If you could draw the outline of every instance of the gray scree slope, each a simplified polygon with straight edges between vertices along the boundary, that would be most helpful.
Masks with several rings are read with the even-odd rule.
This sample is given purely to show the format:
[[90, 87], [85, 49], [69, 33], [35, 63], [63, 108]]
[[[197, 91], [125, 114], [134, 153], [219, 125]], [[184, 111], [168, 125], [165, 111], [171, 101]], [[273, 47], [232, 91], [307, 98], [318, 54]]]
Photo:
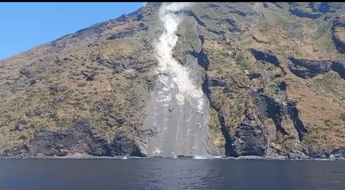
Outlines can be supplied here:
[[[197, 101], [192, 98], [186, 98], [185, 105], [180, 105], [174, 96], [178, 93], [178, 89], [176, 85], [173, 81], [171, 75], [161, 75], [158, 80], [156, 86], [153, 91], [151, 101], [147, 108], [147, 112], [148, 116], [144, 122], [144, 127], [149, 128], [157, 134], [147, 138], [147, 152], [148, 156], [154, 156], [173, 157], [177, 155], [192, 156], [209, 156], [206, 146], [207, 126], [207, 116], [205, 106], [199, 113], [197, 109]], [[207, 105], [205, 101], [203, 105]]]

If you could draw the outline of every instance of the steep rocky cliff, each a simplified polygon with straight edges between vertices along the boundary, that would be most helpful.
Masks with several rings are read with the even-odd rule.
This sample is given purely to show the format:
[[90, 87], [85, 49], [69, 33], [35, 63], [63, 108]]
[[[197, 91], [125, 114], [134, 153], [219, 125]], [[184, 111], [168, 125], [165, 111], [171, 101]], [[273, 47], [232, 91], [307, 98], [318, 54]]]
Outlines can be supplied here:
[[[64, 156], [79, 154], [102, 156], [152, 156], [155, 149], [147, 145], [161, 145], [166, 151], [165, 157], [170, 155], [170, 146], [186, 146], [178, 154], [183, 154], [195, 145], [185, 138], [203, 138], [208, 155], [245, 156], [285, 156], [289, 158], [310, 157], [318, 158], [345, 157], [345, 38], [344, 3], [293, 3], [273, 2], [269, 3], [197, 3], [189, 8], [178, 12], [184, 18], [177, 31], [178, 41], [173, 50], [173, 57], [182, 65], [190, 70], [190, 77], [196, 85], [202, 88], [205, 104], [203, 115], [198, 117], [192, 106], [179, 107], [173, 98], [167, 106], [154, 106], [158, 96], [159, 80], [156, 71], [158, 64], [155, 54], [154, 43], [164, 30], [160, 23], [158, 14], [161, 3], [149, 3], [135, 12], [86, 28], [7, 59], [0, 61], [0, 150], [3, 156], [28, 155]], [[155, 114], [164, 113], [159, 119], [163, 126], [156, 127], [151, 116]], [[171, 126], [181, 125], [184, 131], [177, 132]], [[165, 92], [173, 96], [177, 93], [172, 90]], [[206, 117], [205, 123], [196, 123], [202, 121], [199, 117]], [[162, 133], [166, 124], [170, 128]], [[190, 123], [181, 123], [185, 118]], [[188, 128], [195, 130], [189, 134]]]

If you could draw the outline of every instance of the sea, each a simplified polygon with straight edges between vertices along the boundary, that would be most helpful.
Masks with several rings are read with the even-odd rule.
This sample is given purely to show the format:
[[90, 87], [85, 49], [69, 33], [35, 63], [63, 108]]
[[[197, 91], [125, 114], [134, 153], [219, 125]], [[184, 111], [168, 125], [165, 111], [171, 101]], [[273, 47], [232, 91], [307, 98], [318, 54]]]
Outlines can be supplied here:
[[258, 160], [240, 160], [218, 159], [148, 159], [83, 159], [79, 160], [75, 159], [6, 159], [0, 160], [0, 190], [193, 190], [302, 190], [345, 190], [345, 161], [321, 161]]

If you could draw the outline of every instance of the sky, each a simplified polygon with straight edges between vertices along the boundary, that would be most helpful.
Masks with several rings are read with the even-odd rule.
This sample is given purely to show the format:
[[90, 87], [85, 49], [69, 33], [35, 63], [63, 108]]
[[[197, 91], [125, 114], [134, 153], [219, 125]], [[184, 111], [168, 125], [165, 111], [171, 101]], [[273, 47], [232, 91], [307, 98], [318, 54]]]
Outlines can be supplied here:
[[34, 2], [26, 3], [21, 3], [17, 2], [13, 3], [6, 3], [0, 2], [0, 60], [4, 59], [42, 44], [54, 40], [67, 34], [73, 33], [77, 31], [88, 27], [94, 24], [116, 18], [124, 14], [130, 13], [138, 9], [146, 3], [142, 2], [115, 2], [93, 3], [72, 3], [68, 2], [41, 3]]

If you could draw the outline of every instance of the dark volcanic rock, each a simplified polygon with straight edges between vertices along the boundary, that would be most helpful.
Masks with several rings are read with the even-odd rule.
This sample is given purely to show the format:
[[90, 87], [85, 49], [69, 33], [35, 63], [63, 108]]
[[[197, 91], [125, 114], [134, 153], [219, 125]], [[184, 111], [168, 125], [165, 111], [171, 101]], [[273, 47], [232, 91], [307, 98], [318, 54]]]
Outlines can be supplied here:
[[60, 97], [54, 97], [53, 102], [52, 100], [52, 105], [55, 106], [65, 101], [65, 99]]
[[[104, 23], [99, 23], [91, 26], [87, 28], [79, 30], [72, 35], [72, 38], [77, 38], [82, 39], [87, 38], [92, 36], [96, 36], [99, 37], [103, 31], [109, 29], [109, 23], [107, 22], [102, 22]], [[59, 39], [55, 40], [56, 41]]]
[[345, 54], [345, 43], [344, 39], [341, 38], [337, 33], [340, 29], [340, 31], [344, 30], [345, 24], [345, 20], [338, 16], [334, 19], [332, 27], [332, 39], [339, 53]]
[[269, 62], [273, 64], [278, 67], [280, 66], [280, 63], [277, 57], [278, 56], [276, 56], [270, 51], [263, 51], [251, 48], [249, 49], [255, 58], [256, 60], [261, 61]]
[[132, 30], [128, 30], [126, 31], [122, 31], [112, 35], [108, 38], [106, 39], [108, 40], [112, 40], [121, 38], [122, 40], [122, 38], [131, 37], [134, 35], [134, 31]]
[[226, 25], [230, 32], [238, 32], [242, 31], [240, 26], [235, 20], [228, 18], [222, 20], [221, 19], [220, 24]]
[[214, 29], [210, 28], [207, 28], [207, 30], [217, 35], [221, 35], [225, 33], [225, 31], [222, 31], [222, 30], [218, 28]]
[[[136, 66], [138, 67], [137, 61], [132, 57], [128, 57], [121, 59], [115, 60], [104, 58], [103, 56], [96, 54], [90, 54], [90, 59], [100, 64], [101, 65], [105, 66], [114, 70], [114, 74], [116, 74], [120, 73], [129, 68], [137, 69]], [[139, 69], [142, 67], [138, 68]]]
[[[206, 73], [204, 81], [202, 85], [202, 89], [210, 103], [211, 108], [215, 110], [217, 113], [218, 120], [220, 124], [220, 126], [221, 132], [225, 139], [225, 155], [228, 156], [235, 156], [236, 154], [233, 149], [231, 134], [230, 135], [229, 127], [226, 125], [224, 117], [220, 110], [220, 108], [217, 104], [212, 96], [212, 92], [209, 86], [208, 80], [208, 76]], [[200, 63], [199, 61], [202, 61], [202, 59], [198, 59], [198, 63], [200, 65], [204, 65], [204, 63]], [[208, 62], [207, 56], [203, 57], [206, 59], [208, 66], [209, 60]]]
[[319, 74], [324, 74], [330, 71], [331, 69], [332, 63], [331, 61], [323, 60], [313, 60], [299, 59], [292, 57], [290, 57], [289, 60], [290, 60], [292, 64], [289, 65], [289, 68], [292, 73], [299, 77], [304, 78], [309, 78], [317, 76]]
[[225, 80], [224, 79], [212, 78], [208, 78], [208, 86], [211, 87], [225, 87], [227, 84]]
[[341, 160], [345, 160], [345, 147], [340, 147], [342, 148], [337, 148], [332, 150], [330, 153], [330, 155], [332, 159]]
[[14, 129], [16, 131], [22, 131], [29, 128], [30, 127], [28, 123], [24, 120], [20, 120], [15, 124]]
[[286, 91], [286, 89], [287, 85], [285, 81], [281, 81], [278, 85], [279, 89], [285, 91]]
[[22, 131], [29, 128], [29, 125], [25, 125], [17, 123], [18, 124], [15, 124], [14, 130], [17, 131]]
[[204, 27], [206, 27], [205, 23], [192, 11], [190, 10], [184, 10], [181, 12], [187, 16], [191, 16], [194, 17], [194, 18], [197, 22], [198, 24]]
[[29, 152], [29, 147], [27, 145], [23, 144], [21, 145], [15, 146], [9, 149], [7, 149], [0, 155], [5, 157], [18, 156], [22, 156], [27, 155], [31, 152]]
[[20, 74], [28, 78], [31, 78], [33, 76], [32, 72], [28, 69], [27, 68], [23, 68], [19, 71], [20, 73]]
[[234, 6], [224, 5], [230, 9], [229, 12], [230, 13], [234, 13], [239, 15], [243, 17], [245, 17], [250, 13], [245, 12], [247, 11], [242, 10], [237, 7]]
[[178, 158], [193, 158], [193, 156], [190, 156], [180, 155], [175, 156]]
[[251, 80], [255, 78], [260, 78], [261, 77], [261, 73], [253, 72], [249, 72], [251, 73], [247, 74], [248, 78]]
[[36, 156], [40, 154], [47, 156], [64, 156], [76, 153], [84, 153], [89, 155], [98, 156], [145, 156], [136, 142], [123, 132], [118, 133], [114, 138], [113, 142], [109, 143], [104, 139], [100, 138], [98, 134], [95, 132], [93, 124], [87, 119], [80, 119], [76, 121], [71, 129], [63, 131], [54, 131], [42, 130], [36, 131], [34, 138], [30, 140], [29, 146], [26, 145], [18, 146], [8, 149], [3, 152], [2, 156], [14, 156], [21, 155], [26, 156], [31, 155]]
[[294, 127], [298, 133], [299, 140], [302, 141], [303, 139], [304, 133], [308, 133], [308, 131], [305, 127], [303, 123], [300, 119], [299, 116], [299, 112], [296, 106], [295, 102], [287, 102], [287, 104], [288, 112], [292, 121], [293, 121]]
[[330, 153], [329, 152], [318, 150], [320, 151], [309, 151], [308, 154], [309, 157], [323, 159], [328, 159], [330, 157]]
[[313, 19], [317, 19], [319, 18], [324, 14], [320, 13], [312, 13], [304, 11], [294, 7], [290, 7], [289, 12], [294, 15], [300, 17], [308, 18]]
[[32, 85], [36, 84], [36, 80], [34, 79], [30, 79], [29, 84], [29, 86], [34, 86]]
[[298, 159], [301, 159], [301, 155], [299, 154], [292, 153], [289, 153], [285, 156], [289, 159], [296, 160]]
[[277, 102], [272, 98], [268, 96], [264, 93], [262, 89], [260, 89], [252, 93], [253, 101], [253, 102], [256, 106], [258, 111], [257, 114], [261, 122], [264, 122], [267, 118], [271, 118], [273, 120], [277, 130], [281, 132], [282, 134], [287, 135], [289, 135], [288, 134], [282, 126], [281, 121], [281, 117], [288, 114], [287, 112], [282, 105]]
[[111, 127], [119, 126], [125, 122], [125, 121], [124, 119], [120, 117], [116, 118], [112, 117], [109, 117], [107, 120], [107, 125]]
[[283, 9], [284, 8], [282, 4], [284, 3], [281, 2], [273, 2], [277, 7]]
[[337, 61], [332, 61], [332, 70], [336, 72], [340, 75], [341, 78], [345, 79], [345, 63], [344, 63]]
[[341, 17], [337, 16], [334, 20], [333, 23], [333, 27], [345, 27], [345, 22]]
[[129, 138], [129, 136], [124, 132], [120, 132], [115, 135], [112, 145], [111, 143], [111, 145], [113, 149], [115, 155], [122, 156], [136, 156], [141, 157], [145, 156], [142, 152], [140, 148], [135, 142], [133, 139]]
[[127, 59], [125, 59], [121, 61], [117, 62], [113, 65], [114, 73], [121, 73], [128, 68], [129, 68], [129, 66], [134, 64], [136, 62], [133, 59], [129, 58]]
[[329, 2], [319, 2], [317, 7], [318, 11], [323, 12], [321, 13], [326, 13], [330, 11], [330, 9]]
[[87, 81], [91, 81], [94, 80], [97, 74], [97, 72], [93, 71], [90, 72], [86, 71], [81, 71], [81, 73], [85, 76]]
[[313, 158], [325, 159], [340, 160], [345, 160], [345, 149], [344, 147], [341, 147], [330, 150], [320, 150], [314, 151], [316, 150], [310, 151], [308, 152], [308, 156], [312, 157]]
[[240, 124], [236, 129], [233, 143], [233, 147], [235, 154], [235, 156], [244, 156], [248, 155], [255, 156], [264, 156], [266, 153], [268, 146], [268, 141], [265, 133], [263, 130], [263, 126], [261, 126], [260, 122], [255, 120], [255, 119], [252, 112], [247, 110], [246, 113], [246, 117]]
[[90, 59], [95, 62], [99, 63], [99, 64], [109, 68], [112, 68], [114, 63], [110, 60], [102, 57], [101, 55], [97, 54], [92, 54], [91, 52], [90, 57]]
[[254, 34], [252, 38], [259, 43], [266, 43], [267, 45], [268, 41], [269, 40], [264, 40], [257, 37], [258, 36]]
[[[293, 102], [288, 101], [285, 106], [281, 103], [276, 102], [274, 99], [268, 96], [263, 93], [263, 90], [259, 90], [255, 92], [253, 92], [253, 102], [256, 106], [258, 108], [258, 112], [256, 113], [261, 121], [262, 122], [264, 122], [267, 118], [271, 118], [273, 120], [277, 130], [281, 132], [284, 135], [289, 135], [283, 127], [281, 123], [281, 120], [282, 116], [288, 115], [292, 121], [294, 125], [295, 130], [297, 131], [299, 140], [302, 141], [304, 134], [304, 133], [308, 133], [308, 132], [303, 123], [300, 119], [299, 117], [299, 113], [295, 103]], [[286, 88], [286, 82], [282, 82], [278, 84], [279, 89], [281, 90], [285, 90]]]
[[101, 156], [111, 156], [111, 150], [106, 140], [102, 139], [97, 136], [93, 130], [93, 126], [89, 121], [85, 119], [81, 119], [76, 121], [72, 129], [70, 130], [56, 132], [44, 130], [40, 130], [36, 132], [34, 138], [30, 142], [31, 147], [30, 152], [35, 155], [40, 153], [46, 156], [64, 156], [70, 153], [85, 153], [90, 155]]
[[48, 88], [50, 92], [51, 95], [55, 95], [59, 93], [60, 92], [64, 92], [68, 90], [69, 89], [65, 86], [52, 85], [51, 84]]

